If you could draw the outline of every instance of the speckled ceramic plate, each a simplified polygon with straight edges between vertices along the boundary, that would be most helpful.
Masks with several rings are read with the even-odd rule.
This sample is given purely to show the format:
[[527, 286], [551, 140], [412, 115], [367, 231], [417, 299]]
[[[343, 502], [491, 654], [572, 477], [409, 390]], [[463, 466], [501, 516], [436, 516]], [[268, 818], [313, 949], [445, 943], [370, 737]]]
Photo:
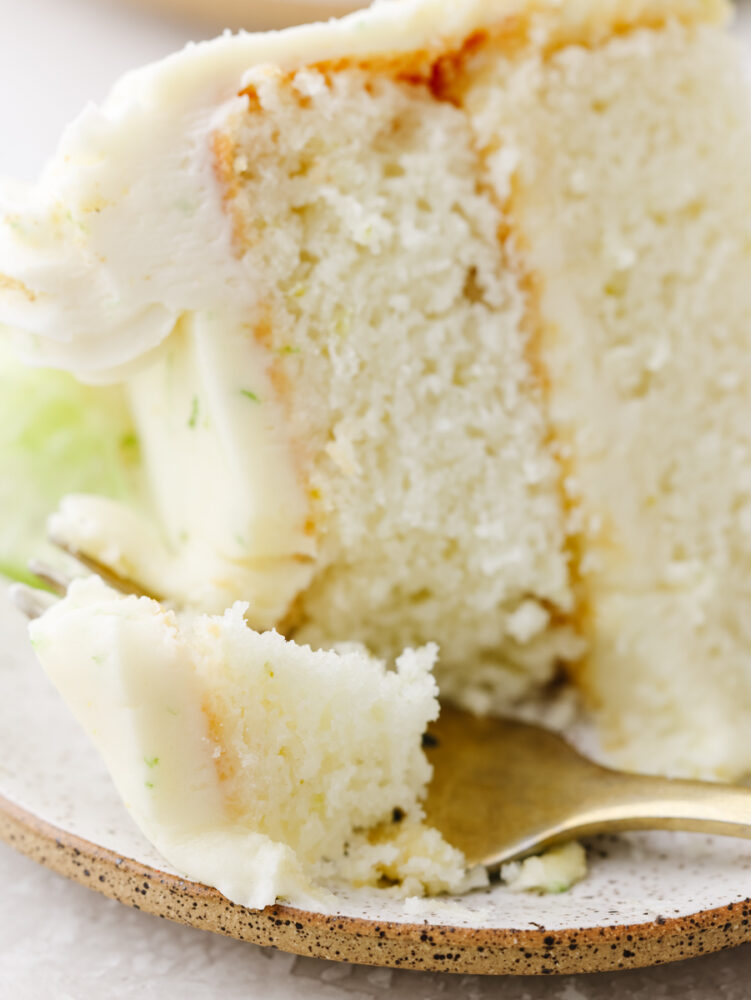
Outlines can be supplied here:
[[0, 594], [0, 836], [36, 860], [121, 902], [193, 926], [301, 954], [380, 965], [470, 973], [546, 973], [606, 970], [662, 963], [724, 948], [751, 939], [751, 843], [690, 835], [644, 834], [595, 840], [589, 845], [591, 876], [568, 893], [547, 897], [513, 894], [501, 885], [457, 899], [399, 902], [372, 891], [341, 894], [338, 912], [331, 916], [276, 905], [258, 913], [232, 904], [213, 889], [184, 880], [167, 866], [130, 821], [99, 759], [38, 667], [26, 639], [25, 622]]

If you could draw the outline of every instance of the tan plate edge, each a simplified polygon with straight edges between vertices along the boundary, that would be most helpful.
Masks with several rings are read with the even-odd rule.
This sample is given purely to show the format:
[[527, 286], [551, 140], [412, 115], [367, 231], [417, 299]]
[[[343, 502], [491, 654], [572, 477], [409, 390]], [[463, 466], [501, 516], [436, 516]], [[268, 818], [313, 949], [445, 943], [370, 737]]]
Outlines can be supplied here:
[[342, 16], [367, 5], [370, 0], [214, 0], [208, 5], [205, 0], [130, 0], [131, 4], [168, 16], [191, 19], [217, 33], [226, 28], [233, 30], [270, 30]]
[[468, 974], [565, 974], [614, 970], [663, 964], [732, 947], [751, 940], [751, 903], [749, 899], [678, 918], [659, 918], [651, 923], [563, 930], [477, 929], [427, 924], [407, 924], [319, 914], [279, 905], [257, 912], [229, 902], [217, 890], [170, 875], [117, 854], [52, 825], [0, 796], [0, 839], [46, 867], [122, 903], [177, 922], [299, 955], [380, 966]]

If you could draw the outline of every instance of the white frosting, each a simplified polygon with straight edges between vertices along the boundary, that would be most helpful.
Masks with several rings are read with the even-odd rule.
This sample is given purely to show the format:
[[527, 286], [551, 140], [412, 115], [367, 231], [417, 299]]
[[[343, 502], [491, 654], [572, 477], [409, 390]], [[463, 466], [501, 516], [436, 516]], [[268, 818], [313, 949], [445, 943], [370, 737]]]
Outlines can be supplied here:
[[267, 372], [265, 352], [240, 322], [227, 322], [225, 314], [195, 313], [182, 319], [158, 356], [145, 370], [131, 377], [127, 386], [139, 435], [155, 518], [111, 500], [87, 495], [68, 495], [48, 523], [51, 536], [67, 547], [92, 556], [153, 596], [219, 613], [241, 595], [250, 604], [249, 621], [257, 628], [270, 628], [283, 617], [292, 598], [310, 581], [316, 549], [315, 539], [306, 528], [308, 510], [306, 492], [284, 431], [284, 417]]
[[49, 523], [53, 537], [100, 560], [126, 578], [139, 582], [149, 594], [219, 613], [240, 595], [250, 603], [249, 619], [255, 628], [269, 628], [282, 618], [292, 597], [311, 579], [316, 540], [306, 531], [307, 496], [284, 432], [284, 417], [266, 369], [265, 351], [240, 323], [227, 323], [224, 315], [197, 314], [183, 318], [156, 361], [129, 380], [128, 389], [160, 531], [151, 519], [114, 501], [79, 495], [67, 496]]

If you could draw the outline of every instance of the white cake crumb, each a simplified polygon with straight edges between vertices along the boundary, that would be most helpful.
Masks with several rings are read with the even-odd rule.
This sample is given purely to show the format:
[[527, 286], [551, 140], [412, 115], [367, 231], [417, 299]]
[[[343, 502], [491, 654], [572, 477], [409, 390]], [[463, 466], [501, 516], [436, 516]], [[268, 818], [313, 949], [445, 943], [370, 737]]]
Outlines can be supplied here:
[[512, 892], [532, 891], [543, 894], [564, 892], [587, 875], [586, 852], [580, 843], [573, 841], [564, 845], [552, 848], [541, 855], [536, 855], [520, 861], [509, 862], [501, 867], [501, 879]]

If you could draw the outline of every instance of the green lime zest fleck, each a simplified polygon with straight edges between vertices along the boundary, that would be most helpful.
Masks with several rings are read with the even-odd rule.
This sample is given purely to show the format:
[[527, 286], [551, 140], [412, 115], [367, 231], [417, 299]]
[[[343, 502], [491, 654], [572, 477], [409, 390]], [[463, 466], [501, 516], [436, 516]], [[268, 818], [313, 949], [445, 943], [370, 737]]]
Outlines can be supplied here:
[[155, 756], [151, 758], [144, 757], [144, 762], [146, 763], [147, 767], [152, 768], [158, 765], [160, 761], [160, 758]]
[[154, 788], [154, 784], [151, 782], [144, 782], [146, 788], [152, 789]]
[[352, 311], [340, 305], [337, 305], [334, 312], [334, 324], [333, 322], [334, 332], [339, 336], [344, 337], [350, 332], [352, 320]]
[[88, 235], [90, 231], [88, 226], [81, 219], [75, 218], [69, 209], [66, 214], [67, 218], [70, 223], [76, 227], [83, 233]]
[[196, 213], [198, 206], [196, 202], [187, 198], [182, 198], [173, 202], [173, 208], [182, 213], [191, 216]]
[[194, 396], [192, 400], [190, 415], [188, 421], [188, 428], [193, 429], [197, 426], [199, 411], [199, 401], [197, 396]]
[[241, 389], [240, 391], [242, 395], [251, 400], [259, 404], [261, 401], [257, 394], [250, 390], [246, 389]]
[[121, 436], [120, 443], [120, 447], [125, 450], [130, 449], [137, 449], [139, 445], [138, 437], [135, 432], [127, 432]]
[[284, 345], [279, 349], [278, 353], [282, 355], [288, 355], [297, 354], [301, 352], [301, 347], [294, 347], [290, 345]]
[[99, 664], [103, 663], [105, 659], [105, 654], [95, 654], [90, 657], [94, 663]]

